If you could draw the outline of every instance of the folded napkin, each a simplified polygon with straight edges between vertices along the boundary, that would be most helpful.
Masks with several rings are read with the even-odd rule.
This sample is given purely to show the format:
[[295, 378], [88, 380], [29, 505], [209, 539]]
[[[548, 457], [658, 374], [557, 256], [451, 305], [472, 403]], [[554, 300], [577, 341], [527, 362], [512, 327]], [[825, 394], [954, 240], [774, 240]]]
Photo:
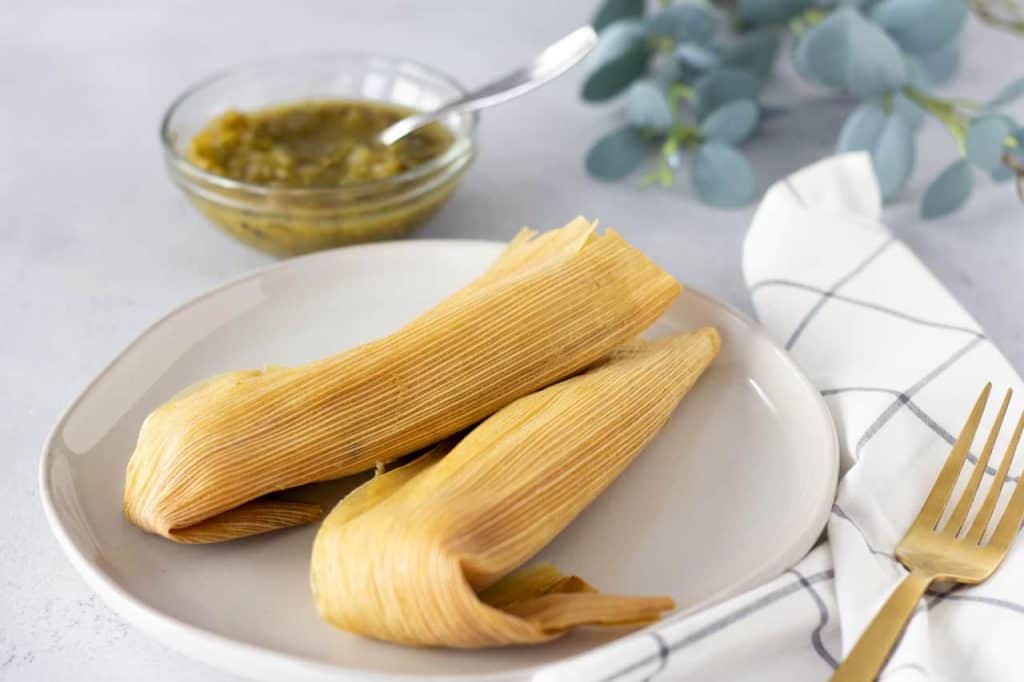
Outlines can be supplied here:
[[[766, 585], [692, 616], [679, 616], [538, 673], [536, 680], [756, 680], [760, 682], [826, 679], [906, 572], [892, 552], [915, 517], [983, 382], [994, 381], [993, 397], [978, 433], [986, 434], [1003, 390], [1020, 387], [1020, 379], [971, 318], [904, 245], [895, 240], [880, 221], [881, 198], [868, 155], [857, 153], [825, 159], [779, 182], [768, 191], [753, 220], [744, 248], [744, 272], [759, 319], [820, 389], [834, 416], [841, 442], [842, 476], [824, 541], [794, 567]], [[1023, 680], [1024, 664], [1016, 655], [1024, 628], [1024, 542], [1018, 542], [994, 577], [979, 586], [928, 595], [912, 619], [904, 637], [880, 679], [887, 682]], [[1012, 427], [1024, 401], [1015, 397], [1006, 421]], [[999, 457], [1012, 428], [1005, 428], [993, 458]], [[1021, 470], [1022, 453], [1010, 474]], [[1005, 502], [1016, 478], [1003, 490]]]

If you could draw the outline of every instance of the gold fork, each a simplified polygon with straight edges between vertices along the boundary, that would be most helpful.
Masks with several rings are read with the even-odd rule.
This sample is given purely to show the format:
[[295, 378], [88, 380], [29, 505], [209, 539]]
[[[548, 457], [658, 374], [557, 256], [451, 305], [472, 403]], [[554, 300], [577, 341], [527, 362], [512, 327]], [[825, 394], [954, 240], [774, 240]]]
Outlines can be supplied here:
[[831, 678], [833, 682], [873, 681], [881, 670], [921, 597], [934, 581], [946, 581], [964, 584], [977, 584], [989, 578], [1005, 557], [1024, 519], [1024, 489], [1019, 480], [1004, 511], [988, 541], [983, 541], [1024, 428], [1024, 412], [1018, 421], [1007, 449], [996, 472], [990, 489], [966, 533], [961, 532], [986, 469], [1013, 392], [1008, 390], [971, 475], [947, 522], [940, 527], [940, 523], [968, 453], [991, 390], [991, 382], [984, 387], [916, 519], [896, 549], [896, 556], [911, 572], [896, 588]]

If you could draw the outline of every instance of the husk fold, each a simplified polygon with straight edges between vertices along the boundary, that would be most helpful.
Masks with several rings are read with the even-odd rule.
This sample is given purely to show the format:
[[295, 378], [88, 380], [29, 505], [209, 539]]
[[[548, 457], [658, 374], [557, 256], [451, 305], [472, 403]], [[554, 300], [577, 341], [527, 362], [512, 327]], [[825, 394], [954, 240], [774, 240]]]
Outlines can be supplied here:
[[603, 594], [576, 576], [565, 576], [548, 564], [516, 571], [564, 528], [621, 473], [659, 431], [681, 399], [716, 356], [720, 342], [716, 330], [707, 328], [651, 342], [631, 342], [595, 368], [515, 401], [480, 424], [455, 446], [448, 442], [406, 465], [375, 477], [341, 501], [325, 519], [316, 537], [311, 562], [311, 583], [320, 617], [350, 632], [405, 644], [470, 648], [543, 642], [581, 624], [647, 623], [675, 605], [666, 597], [629, 597]]
[[585, 369], [654, 322], [681, 291], [678, 283], [610, 229], [598, 237], [592, 224], [580, 219], [540, 236], [523, 229], [486, 273], [394, 334], [336, 355], [298, 367], [234, 372], [201, 382], [148, 415], [127, 468], [124, 502], [126, 518], [143, 529], [180, 542], [215, 542], [313, 521], [322, 513], [317, 505], [278, 500], [266, 495], [304, 484], [346, 476], [422, 449], [475, 423], [524, 395]]

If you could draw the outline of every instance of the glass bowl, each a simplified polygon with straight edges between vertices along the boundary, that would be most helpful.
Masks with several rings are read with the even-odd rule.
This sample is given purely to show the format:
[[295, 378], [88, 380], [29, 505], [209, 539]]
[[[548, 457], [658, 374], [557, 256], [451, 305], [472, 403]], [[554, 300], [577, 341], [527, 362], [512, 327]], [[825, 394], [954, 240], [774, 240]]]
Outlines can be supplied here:
[[332, 187], [283, 188], [247, 183], [212, 174], [191, 163], [186, 157], [189, 141], [215, 117], [230, 109], [253, 110], [290, 102], [327, 99], [366, 100], [396, 104], [419, 110], [430, 110], [466, 92], [455, 80], [436, 70], [408, 60], [357, 53], [337, 53], [329, 55], [285, 58], [240, 66], [196, 84], [176, 99], [165, 115], [160, 130], [170, 176], [204, 215], [224, 231], [243, 242], [277, 256], [289, 256], [337, 246], [405, 236], [433, 215], [450, 197], [475, 155], [474, 133], [477, 119], [476, 114], [452, 114], [441, 121], [453, 134], [453, 144], [438, 157], [394, 177]]

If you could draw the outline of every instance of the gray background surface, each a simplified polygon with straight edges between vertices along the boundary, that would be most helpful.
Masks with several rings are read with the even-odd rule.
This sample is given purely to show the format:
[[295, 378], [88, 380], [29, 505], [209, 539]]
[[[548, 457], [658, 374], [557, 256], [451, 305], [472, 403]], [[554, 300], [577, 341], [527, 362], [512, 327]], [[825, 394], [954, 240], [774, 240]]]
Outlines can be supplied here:
[[[268, 54], [380, 48], [438, 66], [470, 85], [508, 68], [590, 17], [591, 0], [563, 2], [446, 0], [435, 2], [391, 1], [55, 3], [6, 0], [0, 9], [0, 384], [0, 680], [96, 680], [153, 682], [232, 679], [174, 653], [127, 625], [96, 598], [63, 558], [43, 519], [37, 484], [39, 449], [60, 412], [117, 351], [159, 316], [196, 294], [272, 261], [268, 258], [215, 232], [189, 205], [164, 174], [156, 131], [164, 107], [188, 84], [228, 65]], [[753, 209], [726, 212], [701, 206], [685, 185], [668, 191], [640, 188], [636, 182], [605, 184], [586, 178], [580, 161], [589, 143], [620, 121], [619, 105], [591, 107], [578, 102], [579, 71], [544, 89], [482, 116], [479, 159], [454, 199], [418, 236], [506, 239], [520, 226], [554, 227], [581, 213], [615, 227], [681, 279], [750, 312], [740, 272], [740, 243]], [[1009, 185], [994, 186], [984, 178], [967, 209], [947, 220], [925, 224], [916, 217], [922, 187], [953, 157], [953, 142], [937, 124], [931, 122], [920, 140], [917, 169], [908, 190], [886, 212], [886, 220], [966, 306], [1016, 366], [1024, 369], [1021, 266], [1024, 255], [1024, 211]], [[748, 146], [762, 185], [827, 153], [850, 103], [798, 84], [787, 66], [766, 99], [790, 109]], [[972, 23], [966, 33], [963, 68], [953, 87], [962, 95], [984, 97], [1024, 70], [1024, 41]]]

